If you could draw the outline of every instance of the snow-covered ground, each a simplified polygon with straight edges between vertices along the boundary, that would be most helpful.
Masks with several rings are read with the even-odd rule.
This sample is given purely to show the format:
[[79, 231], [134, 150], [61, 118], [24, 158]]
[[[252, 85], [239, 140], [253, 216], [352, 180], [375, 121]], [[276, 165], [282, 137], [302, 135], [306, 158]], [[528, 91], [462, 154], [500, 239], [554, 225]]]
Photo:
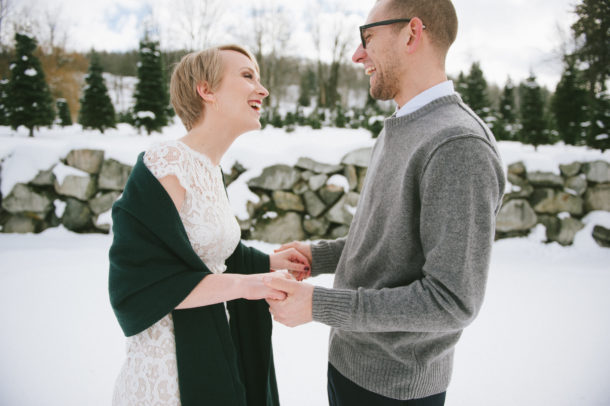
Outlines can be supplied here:
[[[495, 243], [485, 304], [478, 318], [465, 332], [457, 348], [453, 380], [448, 392], [447, 406], [581, 405], [594, 406], [610, 405], [610, 351], [607, 346], [610, 341], [610, 249], [599, 248], [590, 235], [595, 224], [610, 228], [610, 212], [592, 212], [584, 220], [587, 226], [578, 233], [573, 247], [542, 243], [545, 233], [541, 225], [527, 238], [502, 240]], [[108, 405], [123, 357], [124, 339], [110, 307], [107, 292], [108, 251], [112, 237], [104, 235], [79, 235], [58, 227], [35, 235], [0, 235], [0, 405]], [[97, 148], [106, 150], [106, 156], [133, 164], [138, 153], [153, 143], [182, 136], [182, 127], [177, 123], [165, 130], [163, 135], [146, 136], [125, 125], [102, 135], [94, 131], [82, 132], [77, 125], [64, 129], [41, 130], [34, 139], [27, 138], [27, 132], [0, 127], [0, 158], [2, 162], [2, 193], [5, 197], [15, 183], [31, 179], [41, 169], [47, 169], [74, 148]], [[294, 164], [302, 155], [327, 163], [337, 163], [346, 152], [374, 143], [366, 131], [299, 128], [290, 135], [274, 128], [246, 134], [238, 139], [221, 162], [226, 171], [237, 160], [249, 170], [228, 188], [235, 214], [244, 217], [246, 199], [253, 198], [244, 181], [259, 174], [263, 167], [276, 163]], [[326, 405], [326, 358], [328, 327], [313, 323], [293, 329], [274, 324], [274, 350], [282, 405]], [[499, 144], [505, 165], [522, 159], [530, 170], [558, 171], [558, 164], [582, 160], [610, 159], [610, 153], [560, 145], [534, 148], [515, 143]], [[310, 282], [331, 287], [332, 276], [320, 276]], [[251, 240], [247, 243], [270, 253], [275, 246]]]

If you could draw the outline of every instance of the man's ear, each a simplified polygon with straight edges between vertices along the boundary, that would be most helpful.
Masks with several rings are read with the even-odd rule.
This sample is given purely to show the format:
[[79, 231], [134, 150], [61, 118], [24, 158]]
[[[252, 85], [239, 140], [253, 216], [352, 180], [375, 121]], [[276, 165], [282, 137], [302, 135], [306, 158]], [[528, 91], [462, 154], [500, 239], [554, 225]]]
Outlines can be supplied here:
[[407, 40], [406, 47], [407, 53], [414, 53], [418, 48], [421, 43], [423, 32], [425, 27], [421, 19], [414, 17], [409, 23], [407, 28], [409, 33], [409, 37]]
[[211, 103], [215, 102], [215, 96], [213, 92], [212, 93], [207, 82], [200, 82], [202, 83], [198, 83], [196, 88], [198, 94], [202, 99], [205, 102]]

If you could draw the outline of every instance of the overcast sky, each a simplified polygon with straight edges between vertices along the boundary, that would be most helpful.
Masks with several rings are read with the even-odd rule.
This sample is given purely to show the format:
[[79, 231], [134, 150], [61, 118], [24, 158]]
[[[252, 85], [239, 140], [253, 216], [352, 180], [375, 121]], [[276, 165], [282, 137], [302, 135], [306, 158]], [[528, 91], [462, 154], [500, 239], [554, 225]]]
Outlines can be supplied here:
[[[569, 28], [575, 19], [573, 10], [577, 0], [454, 0], [459, 20], [458, 39], [450, 51], [447, 63], [447, 72], [452, 75], [468, 70], [473, 61], [479, 61], [487, 80], [503, 86], [509, 75], [515, 83], [525, 79], [532, 70], [540, 83], [554, 89], [561, 73], [561, 64], [557, 55], [562, 42], [560, 32], [569, 33]], [[67, 47], [85, 52], [93, 47], [97, 50], [127, 50], [137, 48], [146, 20], [152, 19], [161, 25], [160, 40], [163, 48], [180, 48], [178, 33], [183, 25], [178, 15], [178, 4], [195, 0], [11, 0], [19, 6], [28, 4], [31, 9], [43, 14], [45, 9], [57, 13], [67, 35]], [[222, 0], [222, 14], [218, 17], [214, 30], [214, 42], [246, 42], [248, 38], [248, 15], [253, 5], [262, 2], [280, 4], [284, 9], [292, 34], [286, 50], [291, 54], [315, 57], [317, 52], [308, 29], [317, 19], [327, 31], [334, 17], [341, 14], [345, 25], [350, 27], [348, 59], [359, 42], [357, 26], [363, 23], [374, 0], [258, 0], [254, 1]], [[325, 58], [331, 46], [329, 41], [323, 41], [322, 48], [326, 49]]]

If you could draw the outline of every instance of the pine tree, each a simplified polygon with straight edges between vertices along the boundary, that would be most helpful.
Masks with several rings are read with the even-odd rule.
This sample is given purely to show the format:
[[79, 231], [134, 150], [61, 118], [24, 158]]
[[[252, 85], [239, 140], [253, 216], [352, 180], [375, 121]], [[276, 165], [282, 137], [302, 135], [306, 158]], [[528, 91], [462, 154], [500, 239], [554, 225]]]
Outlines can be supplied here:
[[515, 102], [514, 86], [509, 76], [504, 87], [500, 101], [498, 115], [498, 123], [494, 129], [494, 135], [501, 140], [514, 140], [516, 136], [517, 126], [516, 107]]
[[109, 128], [116, 128], [116, 122], [115, 111], [108, 93], [102, 74], [102, 69], [98, 54], [92, 51], [91, 56], [91, 60], [87, 76], [85, 78], [86, 83], [81, 101], [81, 109], [79, 115], [79, 123], [85, 128], [99, 129], [102, 133]]
[[159, 131], [168, 124], [169, 99], [161, 55], [158, 49], [159, 43], [145, 38], [140, 44], [139, 52], [140, 60], [138, 64], [138, 81], [135, 92], [134, 120], [137, 127], [144, 127], [149, 135], [153, 131]]
[[33, 131], [35, 127], [52, 125], [55, 115], [52, 98], [39, 60], [33, 54], [37, 46], [36, 40], [30, 36], [17, 33], [15, 37], [16, 43], [16, 60], [10, 64], [11, 76], [7, 90], [8, 123], [15, 129], [22, 125], [29, 129], [29, 136], [33, 138]]
[[456, 89], [457, 93], [459, 93], [464, 102], [465, 103], [469, 105], [469, 103], [468, 96], [469, 98], [468, 90], [468, 86], [467, 79], [463, 72], [460, 71], [460, 72], [456, 81]]
[[575, 13], [578, 17], [577, 21], [571, 26], [574, 36], [579, 44], [574, 54], [579, 62], [586, 67], [583, 72], [587, 85], [588, 97], [587, 144], [595, 148], [608, 149], [608, 127], [610, 123], [610, 116], [607, 84], [610, 80], [610, 25], [610, 2], [606, 0], [583, 0], [575, 8]]
[[582, 124], [587, 122], [587, 105], [588, 101], [587, 94], [582, 82], [581, 73], [576, 69], [574, 58], [566, 55], [565, 68], [551, 101], [551, 109], [553, 113], [559, 137], [567, 144], [574, 145], [580, 145], [586, 142], [586, 129], [583, 129]]
[[0, 125], [9, 125], [8, 118], [7, 94], [9, 80], [3, 79], [0, 82]]
[[299, 94], [298, 105], [308, 107], [311, 103], [311, 97], [317, 86], [315, 74], [311, 68], [307, 68], [307, 69], [301, 77], [300, 82], [300, 89]]
[[474, 62], [471, 67], [469, 74], [465, 79], [466, 86], [465, 91], [464, 100], [475, 113], [480, 117], [484, 119], [489, 113], [489, 102], [487, 94], [487, 83], [483, 75], [483, 73], [478, 62]]
[[60, 121], [60, 125], [63, 127], [73, 125], [72, 120], [67, 101], [63, 98], [59, 98], [56, 102], [57, 109], [58, 113], [58, 117]]
[[525, 143], [532, 144], [536, 149], [538, 145], [550, 143], [550, 134], [546, 124], [544, 112], [544, 103], [541, 89], [537, 82], [534, 74], [532, 73], [521, 86], [520, 98], [521, 102], [520, 104], [521, 130], [521, 141]]

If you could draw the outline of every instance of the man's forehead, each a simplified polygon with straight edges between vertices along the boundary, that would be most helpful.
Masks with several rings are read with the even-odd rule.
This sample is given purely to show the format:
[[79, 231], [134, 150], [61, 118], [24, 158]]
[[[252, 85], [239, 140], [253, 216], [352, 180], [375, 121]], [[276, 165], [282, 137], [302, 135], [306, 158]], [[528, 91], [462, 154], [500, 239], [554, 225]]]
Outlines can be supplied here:
[[380, 21], [387, 18], [385, 18], [386, 11], [384, 10], [388, 7], [386, 7], [386, 1], [382, 0], [381, 1], [377, 1], [373, 7], [370, 11], [366, 20], [366, 24], [367, 24], [379, 21]]

